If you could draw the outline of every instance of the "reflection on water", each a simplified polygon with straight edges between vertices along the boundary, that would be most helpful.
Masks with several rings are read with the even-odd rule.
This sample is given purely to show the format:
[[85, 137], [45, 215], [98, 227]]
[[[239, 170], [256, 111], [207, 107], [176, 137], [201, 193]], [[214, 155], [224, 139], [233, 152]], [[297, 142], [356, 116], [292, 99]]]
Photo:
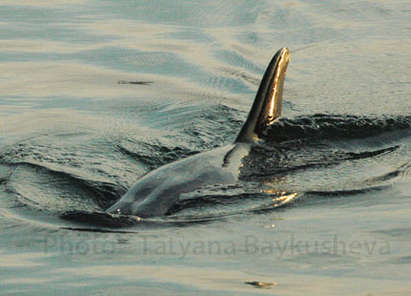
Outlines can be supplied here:
[[[324, 294], [349, 295], [407, 295], [409, 278], [410, 139], [411, 81], [410, 2], [405, 0], [383, 1], [221, 1], [73, 1], [4, 1], [0, 3], [0, 202], [0, 275], [4, 294], [50, 295], [50, 286], [59, 295], [69, 290], [76, 294], [107, 295], [163, 294], [224, 295], [277, 294], [288, 295]], [[171, 217], [118, 229], [108, 229], [87, 224], [93, 211], [101, 211], [120, 196], [143, 174], [171, 161], [230, 143], [243, 123], [266, 65], [275, 50], [285, 46], [291, 49], [291, 59], [285, 84], [283, 118], [270, 130], [265, 143], [255, 149], [246, 164], [249, 169], [243, 176], [248, 185], [206, 189], [180, 205], [182, 210]], [[58, 216], [68, 210], [83, 214], [83, 224]], [[269, 289], [258, 289], [245, 282], [277, 282]]]

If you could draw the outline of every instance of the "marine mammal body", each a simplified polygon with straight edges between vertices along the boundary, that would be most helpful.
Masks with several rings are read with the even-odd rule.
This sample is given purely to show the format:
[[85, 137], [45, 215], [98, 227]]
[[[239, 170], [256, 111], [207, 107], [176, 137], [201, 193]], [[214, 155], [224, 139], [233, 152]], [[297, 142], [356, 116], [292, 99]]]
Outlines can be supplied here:
[[203, 186], [215, 184], [232, 184], [238, 182], [242, 160], [248, 153], [253, 145], [260, 137], [266, 128], [276, 120], [281, 115], [283, 86], [290, 53], [287, 48], [281, 48], [273, 57], [266, 70], [261, 82], [255, 99], [246, 121], [233, 144], [218, 148], [182, 159], [153, 170], [138, 180], [131, 189], [105, 212], [114, 214], [135, 215], [144, 218], [165, 215], [178, 200], [180, 194], [191, 192]]

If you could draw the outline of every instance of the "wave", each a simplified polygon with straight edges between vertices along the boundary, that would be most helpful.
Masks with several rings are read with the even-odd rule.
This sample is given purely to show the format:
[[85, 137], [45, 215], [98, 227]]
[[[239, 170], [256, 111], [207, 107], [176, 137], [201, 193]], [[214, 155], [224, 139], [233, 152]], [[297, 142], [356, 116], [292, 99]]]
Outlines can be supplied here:
[[390, 116], [386, 115], [377, 117], [372, 117], [348, 115], [318, 114], [311, 115], [299, 116], [293, 119], [282, 118], [269, 127], [266, 132], [265, 139], [270, 142], [281, 142], [285, 141], [325, 139], [331, 140], [346, 139], [362, 139], [368, 137], [376, 136], [386, 132], [411, 129], [411, 116]]
[[[44, 138], [38, 143], [33, 139], [3, 148], [0, 154], [0, 164], [7, 170], [0, 169], [0, 190], [11, 192], [19, 203], [34, 210], [46, 211], [66, 220], [104, 227], [125, 227], [137, 225], [184, 225], [192, 223], [205, 223], [235, 215], [267, 211], [294, 205], [310, 198], [363, 194], [375, 190], [383, 190], [395, 180], [409, 177], [411, 171], [409, 162], [378, 176], [369, 177], [357, 182], [351, 181], [348, 187], [340, 167], [335, 176], [330, 176], [329, 169], [346, 163], [361, 162], [354, 167], [368, 172], [373, 163], [369, 161], [404, 153], [401, 144], [395, 143], [388, 146], [382, 140], [381, 147], [371, 147], [362, 139], [378, 136], [388, 132], [407, 131], [411, 129], [411, 116], [395, 116], [369, 117], [361, 116], [317, 114], [309, 116], [300, 116], [293, 119], [282, 118], [267, 129], [264, 141], [253, 148], [249, 156], [244, 159], [240, 186], [205, 188], [193, 195], [183, 197], [163, 218], [139, 220], [135, 217], [109, 215], [103, 211], [121, 197], [130, 185], [123, 181], [127, 178], [133, 182], [144, 173], [169, 162], [201, 152], [232, 140], [236, 135], [231, 131], [239, 128], [238, 111], [219, 104], [211, 113], [203, 112], [196, 123], [185, 128], [181, 141], [171, 140], [142, 141], [125, 137], [119, 141], [87, 139], [94, 144], [86, 144], [80, 148], [76, 145], [51, 146], [52, 139]], [[340, 139], [355, 139], [354, 145], [342, 145], [338, 144]], [[357, 172], [348, 168], [345, 174], [356, 179]], [[314, 181], [306, 181], [314, 171], [317, 175]], [[224, 134], [213, 143], [213, 134]], [[268, 184], [277, 190], [273, 191], [263, 186]], [[200, 127], [205, 125], [208, 130], [200, 132]], [[319, 181], [324, 181], [323, 187], [318, 186]], [[135, 173], [135, 168], [140, 168], [139, 175]], [[126, 170], [130, 177], [122, 175]], [[398, 136], [409, 135], [404, 133]]]

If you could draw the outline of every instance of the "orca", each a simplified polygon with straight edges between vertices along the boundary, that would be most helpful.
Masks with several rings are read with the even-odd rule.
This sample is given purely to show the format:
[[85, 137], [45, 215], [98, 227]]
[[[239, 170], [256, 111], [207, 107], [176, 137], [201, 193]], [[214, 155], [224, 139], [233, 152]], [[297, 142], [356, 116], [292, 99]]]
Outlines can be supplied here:
[[204, 152], [176, 161], [153, 170], [142, 177], [116, 202], [105, 211], [110, 214], [132, 215], [144, 218], [163, 216], [177, 203], [181, 194], [192, 192], [204, 186], [218, 184], [234, 184], [238, 181], [243, 158], [248, 154], [251, 149], [261, 138], [266, 128], [281, 116], [283, 87], [290, 54], [288, 48], [280, 48], [272, 58], [265, 72], [249, 114], [234, 143], [229, 145]]

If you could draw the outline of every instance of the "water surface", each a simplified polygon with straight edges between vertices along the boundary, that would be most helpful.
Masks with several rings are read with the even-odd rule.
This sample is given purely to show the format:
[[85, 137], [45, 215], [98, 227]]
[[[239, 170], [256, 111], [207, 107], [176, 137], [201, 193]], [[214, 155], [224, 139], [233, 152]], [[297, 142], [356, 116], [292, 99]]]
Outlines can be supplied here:
[[[0, 231], [0, 292], [5, 295], [154, 295], [261, 295], [410, 295], [411, 248], [410, 207], [411, 72], [411, 6], [409, 1], [256, 1], [87, 1], [3, 1], [0, 5]], [[91, 218], [114, 202], [143, 174], [166, 163], [232, 142], [246, 117], [265, 67], [276, 50], [285, 46], [291, 49], [291, 57], [284, 93], [283, 118], [269, 130], [263, 145], [255, 148], [246, 163], [243, 183], [237, 186], [207, 188], [183, 200], [173, 215], [141, 223], [130, 217], [127, 224], [107, 225]], [[260, 288], [245, 283], [254, 281], [276, 284]]]

